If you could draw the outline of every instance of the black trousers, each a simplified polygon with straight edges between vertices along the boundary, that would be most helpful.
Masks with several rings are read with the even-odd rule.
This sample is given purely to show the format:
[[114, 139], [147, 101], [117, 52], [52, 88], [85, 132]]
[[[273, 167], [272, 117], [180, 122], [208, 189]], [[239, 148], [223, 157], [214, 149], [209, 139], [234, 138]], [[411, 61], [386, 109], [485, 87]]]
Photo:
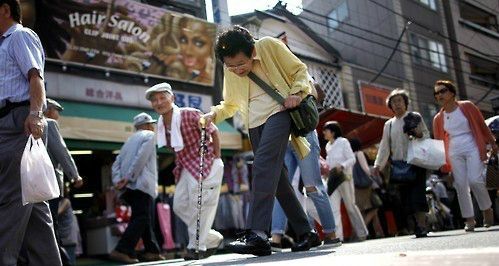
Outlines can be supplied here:
[[414, 217], [415, 214], [419, 212], [429, 212], [426, 196], [426, 169], [415, 166], [413, 166], [416, 172], [416, 180], [409, 184], [402, 184], [397, 188], [399, 188], [403, 218], [402, 225], [407, 229], [407, 217]]
[[153, 231], [154, 211], [154, 202], [151, 196], [139, 190], [127, 189], [121, 198], [130, 205], [132, 210], [131, 218], [125, 231], [116, 248], [116, 251], [123, 253], [135, 258], [136, 256], [135, 247], [141, 237], [142, 238], [146, 252], [158, 254], [160, 250]]
[[263, 125], [249, 130], [250, 138], [254, 154], [254, 159], [252, 171], [252, 187], [251, 191], [249, 211], [246, 228], [268, 232], [270, 228], [273, 208], [274, 204], [274, 199], [277, 198], [287, 217], [293, 229], [298, 236], [311, 231], [307, 217], [293, 190], [288, 178], [284, 162], [284, 157], [287, 147], [289, 139], [291, 120], [288, 112], [283, 111], [272, 115]]

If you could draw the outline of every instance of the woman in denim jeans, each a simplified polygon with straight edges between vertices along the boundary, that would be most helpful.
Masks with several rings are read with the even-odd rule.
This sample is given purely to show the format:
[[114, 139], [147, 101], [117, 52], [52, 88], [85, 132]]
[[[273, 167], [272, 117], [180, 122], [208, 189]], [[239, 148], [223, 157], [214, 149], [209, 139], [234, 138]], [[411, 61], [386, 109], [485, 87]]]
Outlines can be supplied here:
[[[332, 210], [325, 187], [322, 181], [319, 162], [320, 150], [317, 133], [315, 130], [307, 135], [306, 138], [310, 145], [311, 152], [304, 158], [301, 161], [290, 143], [288, 146], [285, 156], [285, 162], [290, 180], [293, 178], [294, 174], [298, 166], [300, 169], [300, 173], [305, 189], [307, 198], [310, 198], [317, 212], [325, 234], [324, 245], [330, 245], [337, 246], [341, 245], [341, 241], [336, 237], [335, 228], [335, 223]], [[275, 201], [272, 216], [272, 225], [271, 229], [272, 239], [271, 245], [275, 248], [281, 247], [281, 239], [285, 232], [287, 219], [278, 201]], [[311, 226], [314, 227], [313, 219], [311, 219]], [[316, 244], [321, 245], [320, 242]]]

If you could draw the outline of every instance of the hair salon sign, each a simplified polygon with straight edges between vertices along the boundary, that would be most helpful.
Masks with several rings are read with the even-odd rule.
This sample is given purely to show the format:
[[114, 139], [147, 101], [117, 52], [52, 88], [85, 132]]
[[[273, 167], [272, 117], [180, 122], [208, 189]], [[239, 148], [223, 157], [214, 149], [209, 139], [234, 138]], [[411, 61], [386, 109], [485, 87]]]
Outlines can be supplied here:
[[65, 62], [71, 62], [91, 67], [95, 66], [111, 68], [126, 72], [165, 78], [211, 86], [213, 85], [215, 64], [213, 46], [216, 34], [216, 25], [194, 17], [169, 11], [164, 9], [129, 0], [37, 0], [35, 19], [26, 18], [29, 24], [39, 35], [48, 57]]

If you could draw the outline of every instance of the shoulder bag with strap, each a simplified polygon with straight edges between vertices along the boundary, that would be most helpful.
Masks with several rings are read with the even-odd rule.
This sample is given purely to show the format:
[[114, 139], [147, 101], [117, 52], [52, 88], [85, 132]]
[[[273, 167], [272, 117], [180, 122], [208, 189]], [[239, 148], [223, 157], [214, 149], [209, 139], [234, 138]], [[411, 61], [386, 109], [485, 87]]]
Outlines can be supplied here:
[[360, 164], [357, 153], [355, 154], [356, 158], [356, 161], [353, 167], [352, 174], [354, 183], [354, 187], [362, 189], [369, 188], [372, 186], [373, 181], [370, 176], [370, 175], [366, 173]]
[[[292, 119], [291, 133], [296, 136], [306, 136], [310, 132], [316, 129], [319, 121], [319, 117], [317, 105], [315, 97], [312, 95], [307, 95], [300, 103], [298, 106], [292, 109], [287, 109]], [[268, 84], [251, 71], [247, 76], [260, 87], [269, 95], [275, 100], [279, 103], [283, 105], [285, 100], [279, 93]]]
[[397, 184], [405, 184], [410, 183], [416, 180], [416, 172], [413, 165], [409, 164], [403, 160], [392, 160], [391, 157], [392, 156], [391, 151], [391, 136], [392, 122], [391, 120], [389, 130], [389, 139], [390, 159], [391, 163], [390, 182]]

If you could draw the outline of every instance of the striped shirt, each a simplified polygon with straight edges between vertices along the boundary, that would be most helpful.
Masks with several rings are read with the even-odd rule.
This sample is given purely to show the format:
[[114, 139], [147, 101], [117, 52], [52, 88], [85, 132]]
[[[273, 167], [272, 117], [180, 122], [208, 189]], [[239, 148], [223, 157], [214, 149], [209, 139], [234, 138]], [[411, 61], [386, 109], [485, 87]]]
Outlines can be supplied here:
[[29, 99], [29, 90], [28, 71], [34, 68], [38, 70], [41, 78], [44, 79], [44, 68], [45, 56], [41, 42], [37, 34], [30, 29], [16, 23], [0, 37], [0, 104], [6, 100], [13, 102], [17, 102], [24, 101]]

